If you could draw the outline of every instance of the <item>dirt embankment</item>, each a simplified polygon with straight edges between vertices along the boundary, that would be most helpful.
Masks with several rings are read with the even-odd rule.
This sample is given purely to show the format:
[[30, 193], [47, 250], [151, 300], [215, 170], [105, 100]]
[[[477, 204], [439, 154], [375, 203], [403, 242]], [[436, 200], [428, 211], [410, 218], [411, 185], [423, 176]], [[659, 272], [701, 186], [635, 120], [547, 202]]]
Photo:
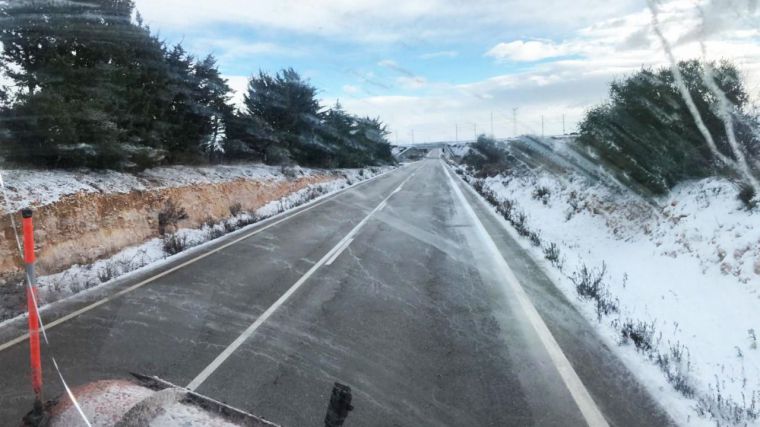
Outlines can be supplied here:
[[[35, 209], [35, 233], [38, 261], [38, 272], [43, 275], [57, 273], [77, 264], [89, 264], [96, 260], [107, 257], [127, 247], [139, 244], [159, 235], [158, 217], [169, 199], [186, 210], [188, 218], [177, 224], [183, 228], [196, 228], [209, 219], [218, 222], [231, 216], [230, 208], [238, 203], [243, 211], [252, 211], [310, 185], [325, 182], [336, 178], [330, 175], [313, 175], [289, 180], [270, 180], [258, 181], [241, 179], [233, 181], [211, 184], [195, 184], [181, 187], [119, 193], [80, 193], [64, 197], [54, 203]], [[21, 273], [21, 265], [12, 226], [8, 215], [3, 214], [0, 223], [3, 238], [0, 244], [0, 286], [11, 280], [17, 280]]]

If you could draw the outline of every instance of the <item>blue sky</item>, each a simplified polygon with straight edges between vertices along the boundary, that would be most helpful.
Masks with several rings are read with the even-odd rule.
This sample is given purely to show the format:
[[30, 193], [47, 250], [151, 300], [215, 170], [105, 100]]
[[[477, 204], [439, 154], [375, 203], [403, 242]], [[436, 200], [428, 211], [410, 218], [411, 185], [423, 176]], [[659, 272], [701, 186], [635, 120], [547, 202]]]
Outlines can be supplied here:
[[[666, 65], [661, 45], [651, 32], [651, 12], [642, 0], [621, 0], [613, 2], [544, 0], [529, 2], [510, 0], [408, 0], [401, 2], [373, 0], [281, 0], [277, 2], [241, 0], [136, 0], [137, 6], [147, 23], [169, 43], [181, 42], [195, 55], [215, 54], [232, 87], [241, 92], [249, 75], [260, 70], [271, 72], [292, 66], [319, 88], [324, 105], [339, 99], [346, 109], [356, 114], [378, 116], [387, 122], [399, 143], [411, 142], [412, 130], [417, 142], [473, 137], [476, 130], [491, 134], [491, 116], [496, 137], [507, 137], [515, 133], [540, 133], [542, 115], [546, 134], [562, 132], [563, 117], [566, 131], [571, 131], [586, 109], [604, 100], [609, 81], [645, 65]], [[701, 56], [699, 41], [704, 41], [708, 56], [730, 56], [751, 76], [760, 60], [757, 44], [758, 13], [751, 0], [672, 0], [658, 4], [664, 30], [679, 57]], [[518, 108], [517, 128], [512, 119], [513, 108]], [[707, 12], [702, 20], [695, 4]], [[699, 29], [699, 38], [691, 37]]]

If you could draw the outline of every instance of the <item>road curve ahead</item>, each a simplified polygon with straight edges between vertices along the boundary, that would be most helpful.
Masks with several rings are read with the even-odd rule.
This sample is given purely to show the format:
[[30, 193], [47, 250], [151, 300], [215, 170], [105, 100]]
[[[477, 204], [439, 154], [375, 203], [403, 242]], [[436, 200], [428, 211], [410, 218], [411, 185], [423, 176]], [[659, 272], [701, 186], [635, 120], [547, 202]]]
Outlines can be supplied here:
[[[71, 386], [102, 379], [127, 377], [130, 371], [157, 376], [288, 426], [321, 426], [334, 381], [352, 387], [354, 411], [350, 413], [346, 426], [656, 426], [672, 424], [665, 414], [538, 267], [502, 227], [485, 205], [438, 159], [429, 158], [225, 238], [203, 250], [190, 251], [171, 264], [73, 299], [43, 312], [47, 323], [81, 310], [49, 330], [51, 348]], [[16, 425], [31, 404], [26, 343], [4, 346], [23, 332], [20, 322], [0, 328], [0, 425]], [[61, 393], [50, 365], [45, 367], [47, 397]]]

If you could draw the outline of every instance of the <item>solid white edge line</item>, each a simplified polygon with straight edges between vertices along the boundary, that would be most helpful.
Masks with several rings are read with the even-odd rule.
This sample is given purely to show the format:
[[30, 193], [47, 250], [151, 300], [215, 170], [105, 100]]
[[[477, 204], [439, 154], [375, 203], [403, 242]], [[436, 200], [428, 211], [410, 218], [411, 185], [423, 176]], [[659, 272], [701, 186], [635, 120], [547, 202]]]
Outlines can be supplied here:
[[[363, 185], [394, 172], [402, 169], [404, 166], [392, 170], [375, 176], [369, 179], [324, 196], [320, 201], [316, 199], [310, 202], [283, 213], [281, 218], [273, 222], [279, 215], [264, 220], [262, 224], [257, 224], [254, 230], [229, 242], [155, 275], [75, 311], [46, 324], [46, 331], [75, 318], [104, 304], [112, 301], [120, 297], [144, 286], [158, 279], [170, 274], [240, 242], [256, 235], [283, 222], [300, 215], [326, 203], [343, 193]], [[23, 342], [29, 338], [29, 334], [27, 333], [0, 345], [0, 352]]]
[[194, 391], [201, 385], [249, 338], [254, 334], [259, 327], [271, 317], [273, 313], [287, 301], [309, 278], [344, 246], [369, 220], [379, 210], [383, 203], [387, 202], [412, 176], [408, 176], [396, 190], [390, 194], [329, 251], [300, 278], [283, 294], [242, 333], [187, 385], [187, 389]]
[[514, 292], [521, 307], [546, 350], [588, 425], [594, 427], [607, 427], [608, 423], [560, 347], [507, 262], [503, 257], [496, 244], [449, 172], [445, 164], [441, 161], [442, 166], [457, 197], [466, 212], [471, 218], [478, 234], [488, 250], [493, 254], [501, 274]]

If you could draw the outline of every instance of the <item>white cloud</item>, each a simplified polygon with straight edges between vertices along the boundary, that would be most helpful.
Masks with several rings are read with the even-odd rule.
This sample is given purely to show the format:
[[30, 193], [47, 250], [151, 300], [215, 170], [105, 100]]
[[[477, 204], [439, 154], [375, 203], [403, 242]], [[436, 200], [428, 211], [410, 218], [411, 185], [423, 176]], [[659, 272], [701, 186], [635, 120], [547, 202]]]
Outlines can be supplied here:
[[188, 48], [193, 52], [211, 52], [215, 54], [221, 62], [231, 62], [238, 59], [264, 55], [274, 55], [292, 57], [299, 56], [304, 53], [303, 49], [286, 46], [277, 43], [269, 42], [253, 42], [238, 38], [226, 37], [228, 38], [195, 38], [187, 41]]
[[415, 90], [416, 89], [421, 89], [427, 85], [427, 80], [423, 77], [416, 76], [412, 77], [406, 76], [401, 76], [396, 79], [397, 84], [403, 88]]
[[358, 94], [361, 90], [360, 88], [354, 85], [351, 85], [347, 84], [342, 87], [342, 91], [346, 93], [346, 94], [353, 95]]
[[448, 50], [442, 51], [431, 52], [420, 55], [420, 58], [426, 60], [430, 59], [447, 58], [454, 58], [458, 56], [460, 52], [452, 50]]
[[[516, 73], [509, 73], [462, 85], [429, 85], [424, 97], [369, 97], [347, 101], [346, 108], [386, 119], [401, 143], [408, 142], [414, 128], [416, 141], [454, 140], [458, 126], [460, 139], [466, 136], [472, 138], [474, 131], [490, 133], [490, 116], [494, 114], [494, 129], [496, 136], [505, 137], [513, 134], [512, 108], [518, 107], [518, 133], [540, 133], [543, 114], [546, 134], [561, 133], [564, 119], [566, 131], [572, 131], [587, 109], [606, 100], [610, 81], [645, 66], [668, 66], [662, 47], [653, 34], [650, 12], [643, 8], [637, 12], [611, 19], [602, 20], [577, 30], [560, 43], [530, 39], [493, 50], [493, 55], [498, 60], [526, 61], [574, 54], [578, 57], [559, 59], [531, 66]], [[760, 100], [760, 45], [757, 41], [760, 17], [757, 10], [750, 15], [739, 0], [721, 9], [704, 0], [701, 4], [704, 10], [719, 10], [726, 18], [709, 18], [721, 24], [711, 24], [703, 30], [699, 11], [691, 0], [677, 0], [661, 5], [662, 30], [672, 43], [675, 56], [681, 60], [702, 57], [700, 41], [704, 43], [708, 60], [728, 58], [738, 65], [754, 98]], [[724, 5], [730, 0], [713, 0]]]
[[499, 43], [487, 52], [486, 56], [492, 57], [502, 61], [536, 61], [549, 58], [554, 58], [568, 55], [574, 53], [570, 46], [565, 44], [557, 44], [550, 41], [544, 41], [534, 40], [526, 41], [519, 40], [515, 41]]
[[[188, 6], [187, 0], [136, 0], [136, 4], [148, 23], [159, 30], [166, 29], [181, 30], [209, 24], [230, 24], [251, 26], [263, 30], [284, 31], [308, 35], [374, 43], [402, 42], [407, 43], [414, 40], [426, 41], [488, 39], [492, 33], [504, 33], [505, 28], [523, 32], [549, 28], [560, 31], [586, 25], [605, 18], [630, 11], [633, 6], [640, 6], [639, 0], [619, 0], [612, 2], [600, 2], [596, 0], [576, 0], [570, 8], [565, 0], [548, 0], [527, 2], [522, 0], [475, 0], [464, 3], [447, 0], [407, 0], [390, 3], [386, 0], [278, 0], [231, 0], [197, 1]], [[546, 13], [547, 10], [562, 10], [562, 13]]]

